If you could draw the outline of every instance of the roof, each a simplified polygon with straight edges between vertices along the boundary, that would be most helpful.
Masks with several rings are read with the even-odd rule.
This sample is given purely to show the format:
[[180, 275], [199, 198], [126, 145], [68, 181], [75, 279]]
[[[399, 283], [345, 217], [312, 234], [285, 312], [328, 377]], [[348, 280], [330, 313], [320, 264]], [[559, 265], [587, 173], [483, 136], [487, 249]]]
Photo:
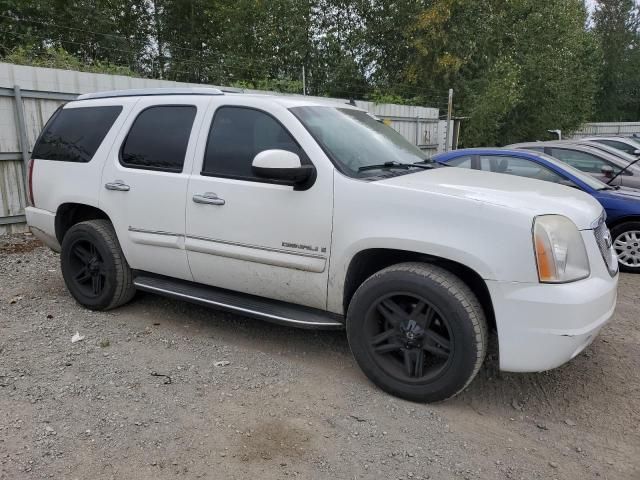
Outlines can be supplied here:
[[76, 98], [80, 101], [85, 100], [128, 97], [149, 96], [184, 95], [207, 95], [214, 96], [227, 95], [231, 96], [242, 95], [243, 98], [253, 98], [257, 100], [270, 101], [281, 105], [286, 108], [304, 106], [327, 106], [363, 110], [338, 100], [327, 99], [322, 97], [316, 97], [297, 95], [260, 94], [250, 93], [246, 94], [237, 89], [225, 89], [206, 87], [181, 87], [179, 88], [153, 88], [120, 90], [104, 91], [100, 92], [83, 94]]
[[634, 143], [638, 143], [638, 138], [636, 137], [617, 135], [611, 135], [607, 136], [587, 136], [581, 139], [586, 140], [591, 140], [589, 141], [598, 140], [605, 140], [622, 141], [626, 141], [630, 140]]
[[108, 98], [122, 97], [141, 96], [177, 95], [224, 95], [223, 91], [217, 88], [199, 87], [189, 87], [185, 88], [156, 88], [136, 89], [120, 90], [104, 91], [100, 92], [83, 94], [78, 96], [76, 100], [82, 100]]
[[538, 152], [534, 152], [526, 150], [522, 150], [496, 147], [483, 147], [479, 148], [472, 148], [460, 149], [438, 154], [431, 158], [445, 160], [459, 156], [470, 155], [504, 155], [527, 156], [539, 156]]

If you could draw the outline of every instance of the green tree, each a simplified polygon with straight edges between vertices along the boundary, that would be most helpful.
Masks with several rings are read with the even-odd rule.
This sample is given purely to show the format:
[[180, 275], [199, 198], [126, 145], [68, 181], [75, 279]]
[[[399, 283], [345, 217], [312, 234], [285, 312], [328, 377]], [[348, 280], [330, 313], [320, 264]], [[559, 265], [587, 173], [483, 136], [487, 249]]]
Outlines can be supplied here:
[[0, 0], [0, 53], [3, 57], [18, 47], [27, 48], [32, 54], [37, 56], [39, 51], [45, 58], [52, 48], [64, 50], [87, 65], [102, 63], [109, 63], [142, 72], [146, 69], [149, 23], [149, 15], [146, 0]]
[[508, 2], [497, 0], [435, 0], [420, 16], [415, 28], [417, 56], [406, 70], [407, 81], [433, 88], [451, 86], [456, 92], [456, 111], [471, 117], [463, 126], [463, 141], [466, 146], [500, 144], [545, 137], [548, 129], [572, 130], [590, 118], [593, 109], [599, 52], [592, 36], [585, 28], [587, 13], [581, 0], [544, 1], [530, 0], [515, 0]]
[[594, 30], [603, 53], [602, 69], [597, 101], [596, 114], [595, 118], [599, 121], [637, 121], [640, 117], [640, 40], [638, 34], [638, 29], [640, 22], [637, 3], [633, 0], [599, 0], [593, 17], [594, 25]]

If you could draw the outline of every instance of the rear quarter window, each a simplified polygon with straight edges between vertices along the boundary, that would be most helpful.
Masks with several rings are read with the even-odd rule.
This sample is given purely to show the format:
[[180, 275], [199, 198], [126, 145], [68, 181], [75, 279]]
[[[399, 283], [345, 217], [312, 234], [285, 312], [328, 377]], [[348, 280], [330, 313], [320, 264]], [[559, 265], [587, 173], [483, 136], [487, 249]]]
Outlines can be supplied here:
[[34, 148], [32, 158], [38, 159], [84, 163], [89, 162], [92, 158], [122, 110], [122, 106], [101, 106], [99, 107], [86, 107], [59, 109], [46, 124], [44, 129]]

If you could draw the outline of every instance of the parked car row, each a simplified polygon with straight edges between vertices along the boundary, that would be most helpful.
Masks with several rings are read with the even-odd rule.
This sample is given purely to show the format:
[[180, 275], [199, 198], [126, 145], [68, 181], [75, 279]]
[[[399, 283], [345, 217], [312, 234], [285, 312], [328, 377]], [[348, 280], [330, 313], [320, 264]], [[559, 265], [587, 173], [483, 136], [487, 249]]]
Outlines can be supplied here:
[[596, 199], [604, 208], [607, 215], [606, 222], [611, 231], [613, 244], [621, 270], [628, 272], [640, 272], [640, 144], [629, 138], [607, 137], [603, 138], [588, 138], [583, 140], [519, 143], [503, 148], [458, 150], [438, 155], [433, 158], [437, 162], [453, 166], [531, 178], [556, 183], [584, 191]]

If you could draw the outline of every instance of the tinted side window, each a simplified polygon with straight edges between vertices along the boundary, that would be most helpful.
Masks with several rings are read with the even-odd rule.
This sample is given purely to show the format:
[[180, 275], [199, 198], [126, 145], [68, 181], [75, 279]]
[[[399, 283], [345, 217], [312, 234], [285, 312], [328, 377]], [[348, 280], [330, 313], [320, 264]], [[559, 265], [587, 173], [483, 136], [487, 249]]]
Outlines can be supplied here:
[[614, 172], [619, 172], [620, 168], [615, 165], [608, 162], [595, 155], [584, 152], [557, 148], [551, 148], [551, 155], [582, 171], [590, 173], [600, 173], [603, 166], [609, 166], [613, 168]]
[[480, 156], [480, 166], [481, 170], [507, 174], [546, 181], [573, 186], [573, 183], [548, 168], [533, 161], [522, 158], [506, 156]]
[[632, 146], [625, 143], [616, 141], [608, 140], [595, 140], [601, 143], [625, 152], [633, 155], [636, 149]]
[[468, 169], [472, 168], [472, 161], [471, 163], [472, 157], [470, 156], [461, 156], [463, 157], [459, 157], [447, 162], [447, 164], [457, 167], [464, 168], [468, 168]]
[[257, 179], [252, 172], [251, 166], [255, 155], [265, 150], [274, 149], [286, 150], [295, 153], [303, 159], [303, 153], [297, 143], [278, 121], [266, 113], [248, 108], [236, 107], [220, 107], [215, 114], [209, 134], [202, 171], [204, 175], [237, 177], [247, 179]]
[[84, 107], [60, 109], [54, 114], [45, 127], [34, 148], [32, 156], [37, 159], [53, 160], [75, 162], [89, 162], [92, 158], [115, 121], [122, 110], [122, 106], [103, 106], [101, 107]]
[[197, 110], [195, 106], [176, 106], [163, 105], [148, 108], [142, 111], [135, 120], [123, 144], [121, 152], [121, 162], [125, 167], [176, 172], [181, 172], [182, 170], [193, 123]]

